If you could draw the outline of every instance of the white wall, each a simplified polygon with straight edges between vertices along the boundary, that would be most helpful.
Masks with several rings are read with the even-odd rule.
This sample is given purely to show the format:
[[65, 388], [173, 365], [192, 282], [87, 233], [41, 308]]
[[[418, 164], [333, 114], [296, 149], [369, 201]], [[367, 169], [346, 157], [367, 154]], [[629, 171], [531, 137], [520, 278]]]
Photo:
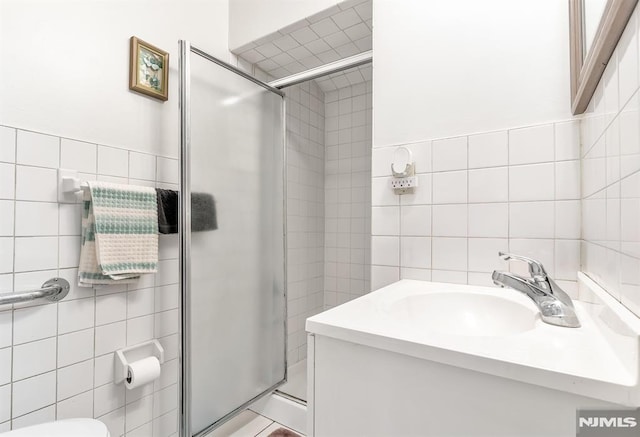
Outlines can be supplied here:
[[525, 1], [503, 0], [432, 0], [374, 0], [374, 129], [374, 147], [536, 124], [570, 117], [569, 97], [568, 7], [566, 2], [554, 0]]
[[[0, 4], [0, 123], [7, 125], [98, 143], [173, 156], [178, 155], [178, 39], [187, 39], [214, 55], [228, 60], [228, 0], [181, 0], [145, 1], [3, 0]], [[128, 90], [129, 60], [129, 39], [132, 34], [170, 52], [169, 100], [165, 103]]]
[[233, 50], [262, 37], [277, 31], [282, 28], [335, 5], [341, 1], [335, 0], [229, 0], [229, 48]]
[[618, 44], [581, 122], [582, 132], [582, 269], [631, 311], [640, 317], [640, 123], [638, 115], [640, 111], [639, 54], [638, 32], [639, 10], [635, 10]]

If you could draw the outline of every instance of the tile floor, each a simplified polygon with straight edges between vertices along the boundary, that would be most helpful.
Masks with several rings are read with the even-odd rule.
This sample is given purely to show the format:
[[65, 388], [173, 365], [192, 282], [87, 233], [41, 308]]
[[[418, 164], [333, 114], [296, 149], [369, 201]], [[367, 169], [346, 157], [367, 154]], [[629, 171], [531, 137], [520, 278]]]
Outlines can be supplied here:
[[279, 428], [289, 429], [289, 428], [266, 417], [260, 415], [250, 410], [246, 410], [234, 418], [206, 436], [207, 437], [266, 437], [271, 433]]

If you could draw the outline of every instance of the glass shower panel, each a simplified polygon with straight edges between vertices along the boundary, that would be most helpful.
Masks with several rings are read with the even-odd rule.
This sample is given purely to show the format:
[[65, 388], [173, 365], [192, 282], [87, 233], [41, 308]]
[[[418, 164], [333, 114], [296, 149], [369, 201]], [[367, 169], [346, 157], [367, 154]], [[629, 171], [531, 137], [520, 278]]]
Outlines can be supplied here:
[[[285, 379], [284, 209], [283, 166], [284, 162], [283, 129], [283, 100], [281, 96], [232, 71], [194, 54], [190, 54], [191, 87], [190, 94], [191, 129], [190, 165], [192, 200], [192, 225], [190, 259], [190, 343], [190, 363], [191, 383], [190, 410], [191, 431], [195, 434], [226, 418], [251, 400], [272, 389]], [[212, 195], [215, 200], [216, 230], [195, 231], [201, 205], [206, 206], [206, 194]]]

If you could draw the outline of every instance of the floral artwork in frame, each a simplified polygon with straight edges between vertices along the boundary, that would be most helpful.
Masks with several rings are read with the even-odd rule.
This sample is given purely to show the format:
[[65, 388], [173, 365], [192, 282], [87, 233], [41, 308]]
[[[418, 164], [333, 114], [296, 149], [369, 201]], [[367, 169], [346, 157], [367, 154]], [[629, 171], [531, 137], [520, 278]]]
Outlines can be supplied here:
[[133, 36], [130, 38], [130, 80], [129, 89], [133, 90], [164, 101], [168, 100], [168, 79], [169, 53], [162, 50]]

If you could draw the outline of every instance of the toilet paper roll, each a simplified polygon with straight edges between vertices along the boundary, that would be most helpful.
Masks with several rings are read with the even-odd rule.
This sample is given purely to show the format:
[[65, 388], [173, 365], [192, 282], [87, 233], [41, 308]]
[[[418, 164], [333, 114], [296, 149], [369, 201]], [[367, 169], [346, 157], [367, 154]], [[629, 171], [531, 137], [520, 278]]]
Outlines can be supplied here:
[[159, 377], [161, 372], [160, 363], [156, 357], [148, 357], [137, 361], [135, 361], [129, 364], [127, 370], [127, 376], [125, 379], [125, 386], [129, 389], [134, 389], [149, 383], [153, 381]]

